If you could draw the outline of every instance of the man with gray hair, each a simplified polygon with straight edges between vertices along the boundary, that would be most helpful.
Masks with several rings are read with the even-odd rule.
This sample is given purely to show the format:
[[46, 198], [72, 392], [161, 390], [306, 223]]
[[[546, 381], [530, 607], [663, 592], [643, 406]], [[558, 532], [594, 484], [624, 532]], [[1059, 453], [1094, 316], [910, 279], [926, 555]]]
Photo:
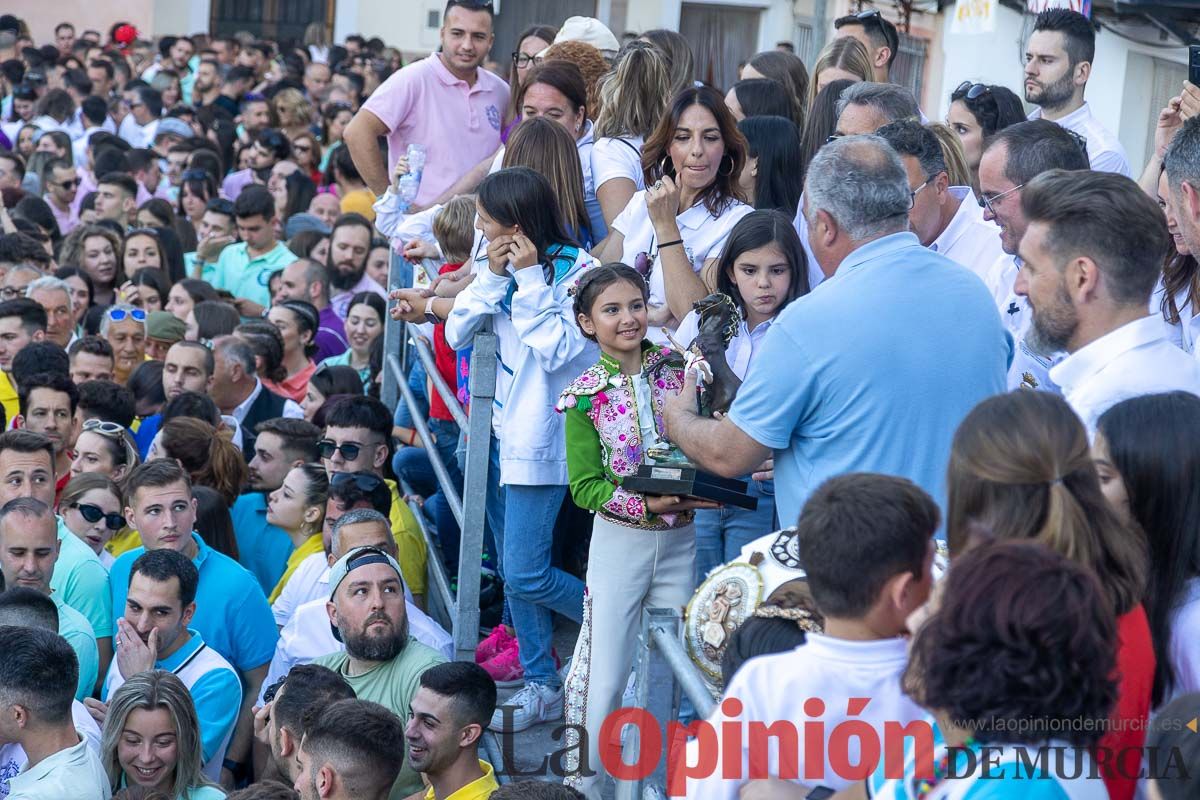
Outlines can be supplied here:
[[[1173, 137], [1164, 156], [1163, 165], [1167, 178], [1171, 208], [1174, 212], [1180, 237], [1190, 253], [1200, 253], [1200, 117], [1194, 116], [1186, 121]], [[1180, 297], [1170, 298], [1180, 313], [1190, 306], [1189, 289], [1185, 288]], [[1187, 323], [1183, 323], [1185, 349], [1192, 353], [1193, 334]], [[1189, 308], [1188, 317], [1200, 316], [1200, 310]], [[1164, 307], [1169, 303], [1164, 297], [1163, 303]]]
[[[282, 627], [279, 640], [263, 688], [267, 687], [297, 664], [308, 663], [326, 654], [342, 652], [345, 646], [332, 635], [326, 608], [331, 570], [327, 568], [319, 581], [325, 588], [325, 596], [298, 606], [287, 623]], [[348, 552], [363, 547], [375, 548], [395, 559], [397, 547], [387, 516], [368, 508], [355, 508], [342, 515], [335, 524], [330, 539], [330, 550], [326, 557], [329, 568]], [[449, 661], [454, 659], [454, 639], [435, 621], [414, 604], [405, 585], [405, 612], [409, 633], [417, 640]]]
[[32, 281], [26, 288], [25, 297], [35, 300], [45, 309], [47, 316], [46, 338], [64, 349], [68, 348], [75, 338], [75, 328], [70, 286], [63, 280], [50, 276], [44, 276]]
[[920, 111], [915, 97], [909, 89], [894, 84], [882, 83], [860, 82], [847, 87], [839, 97], [836, 108], [838, 120], [834, 137], [840, 137], [873, 133], [886, 124], [900, 120], [920, 117]]
[[211, 396], [223, 415], [233, 416], [237, 421], [243, 434], [243, 452], [248, 462], [254, 458], [257, 425], [263, 421], [280, 417], [303, 418], [303, 410], [293, 401], [267, 389], [256, 374], [256, 362], [253, 350], [235, 334], [216, 338], [213, 343], [214, 372], [212, 377]]
[[144, 310], [128, 304], [121, 303], [104, 310], [99, 329], [99, 335], [108, 341], [114, 351], [114, 381], [121, 385], [125, 385], [130, 375], [136, 367], [145, 361], [146, 327], [145, 323], [147, 316]]
[[966, 267], [982, 278], [1002, 253], [996, 224], [982, 220], [974, 192], [970, 186], [951, 186], [940, 141], [932, 131], [915, 119], [908, 118], [887, 124], [876, 131], [901, 156], [915, 200], [909, 214], [909, 226], [922, 245]]
[[925, 248], [907, 228], [914, 195], [899, 157], [881, 137], [870, 135], [840, 138], [820, 149], [808, 170], [803, 210], [813, 251], [824, 275], [838, 277], [783, 310], [764, 339], [728, 415], [720, 420], [696, 415], [693, 376], [678, 397], [669, 400], [664, 412], [668, 436], [701, 468], [733, 478], [757, 467], [774, 451], [779, 519], [795, 521], [809, 494], [827, 478], [849, 472], [875, 472], [908, 477], [936, 498], [945, 499], [945, 466], [955, 428], [978, 401], [1004, 390], [1004, 376], [1012, 350], [991, 299], [979, 279]]

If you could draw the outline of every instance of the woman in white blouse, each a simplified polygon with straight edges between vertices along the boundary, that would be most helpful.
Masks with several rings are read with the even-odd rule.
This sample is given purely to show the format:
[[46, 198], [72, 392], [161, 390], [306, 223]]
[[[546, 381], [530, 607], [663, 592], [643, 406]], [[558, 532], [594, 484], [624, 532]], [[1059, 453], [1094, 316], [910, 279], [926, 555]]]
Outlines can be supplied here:
[[592, 251], [602, 262], [621, 261], [647, 275], [650, 288], [650, 339], [660, 343], [666, 340], [660, 328], [675, 329], [695, 301], [707, 295], [714, 284], [710, 271], [734, 225], [752, 209], [737, 181], [746, 159], [747, 145], [720, 93], [708, 86], [681, 90], [643, 148], [642, 162], [648, 188], [636, 193], [611, 225], [608, 238]]
[[643, 143], [663, 117], [669, 97], [670, 72], [663, 53], [649, 42], [633, 41], [626, 46], [603, 81], [600, 91], [601, 109], [595, 121], [594, 132], [595, 141], [591, 153], [591, 175], [605, 224], [610, 225], [638, 191], [645, 188], [641, 159]]

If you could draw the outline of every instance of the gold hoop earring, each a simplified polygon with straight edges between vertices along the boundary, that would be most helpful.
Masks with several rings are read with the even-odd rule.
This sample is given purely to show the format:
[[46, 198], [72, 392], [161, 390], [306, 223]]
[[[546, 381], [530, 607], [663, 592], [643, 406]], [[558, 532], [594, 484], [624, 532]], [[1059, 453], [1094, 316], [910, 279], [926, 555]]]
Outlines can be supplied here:
[[[728, 177], [733, 174], [735, 167], [735, 162], [733, 158], [727, 154], [722, 157], [721, 165], [718, 167], [718, 174], [724, 177]], [[720, 167], [723, 166], [728, 158], [729, 168], [727, 172], [721, 172]]]
[[[662, 159], [659, 164], [659, 171], [662, 176], [673, 175], [675, 172], [668, 153]], [[670, 167], [670, 172], [668, 172], [668, 167]]]

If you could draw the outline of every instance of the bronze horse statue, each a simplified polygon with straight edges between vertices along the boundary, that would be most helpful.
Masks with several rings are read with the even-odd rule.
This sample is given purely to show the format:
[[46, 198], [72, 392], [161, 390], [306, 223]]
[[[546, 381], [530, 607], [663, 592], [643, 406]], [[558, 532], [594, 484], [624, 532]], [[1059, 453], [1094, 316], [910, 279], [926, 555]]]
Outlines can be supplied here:
[[701, 355], [706, 359], [712, 373], [712, 380], [698, 389], [699, 413], [703, 416], [711, 416], [715, 413], [727, 413], [742, 382], [731, 369], [726, 358], [727, 347], [738, 331], [741, 320], [741, 316], [732, 298], [723, 293], [713, 293], [694, 303], [693, 307], [698, 316], [698, 334], [689, 345], [689, 350]]

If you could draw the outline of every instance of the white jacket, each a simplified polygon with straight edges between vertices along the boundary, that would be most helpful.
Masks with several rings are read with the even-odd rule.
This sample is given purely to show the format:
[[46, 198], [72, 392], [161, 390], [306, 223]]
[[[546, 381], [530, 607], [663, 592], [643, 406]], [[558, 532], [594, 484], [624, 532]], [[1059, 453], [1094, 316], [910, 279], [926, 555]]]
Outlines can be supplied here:
[[[583, 336], [574, 318], [568, 288], [576, 282], [579, 271], [595, 263], [585, 250], [580, 250], [572, 266], [550, 286], [538, 266], [515, 271], [510, 263], [507, 276], [498, 276], [487, 267], [486, 255], [475, 263], [475, 279], [458, 296], [444, 328], [449, 345], [457, 351], [471, 345], [473, 336], [489, 318], [499, 341], [496, 393], [493, 409], [493, 430], [500, 443], [501, 483], [517, 485], [567, 485], [564, 420], [554, 409], [561, 390], [599, 358], [597, 346]], [[510, 316], [502, 306], [514, 279], [515, 283]]]

